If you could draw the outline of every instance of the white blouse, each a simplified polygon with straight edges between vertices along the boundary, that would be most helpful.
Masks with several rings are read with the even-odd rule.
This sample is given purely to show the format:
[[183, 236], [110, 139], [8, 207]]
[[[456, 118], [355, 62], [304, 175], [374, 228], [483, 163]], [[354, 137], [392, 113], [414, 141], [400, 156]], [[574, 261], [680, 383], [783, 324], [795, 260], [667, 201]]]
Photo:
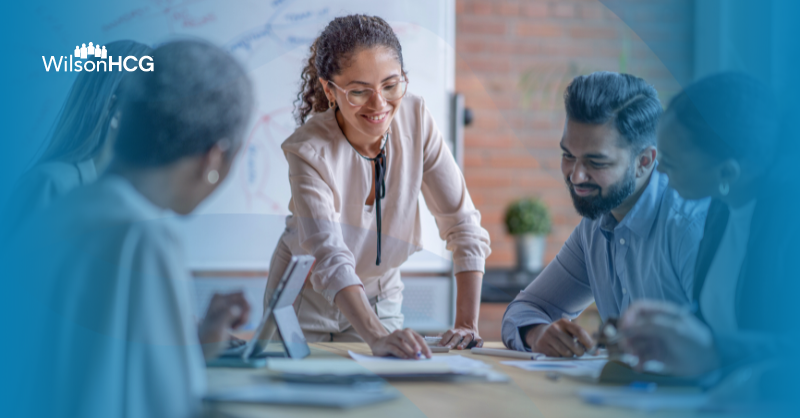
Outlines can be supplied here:
[[40, 408], [51, 408], [44, 416], [58, 415], [65, 411], [86, 417], [190, 417], [199, 413], [205, 388], [205, 366], [194, 317], [192, 284], [178, 233], [170, 224], [174, 214], [156, 207], [122, 177], [108, 176], [95, 183], [75, 190], [53, 203], [20, 231], [14, 260], [32, 285], [30, 306], [47, 306], [47, 322], [30, 324], [42, 338], [36, 341], [26, 341], [24, 350], [41, 350], [36, 362], [44, 374], [33, 379], [38, 386], [32, 392], [47, 402]]
[[93, 183], [97, 178], [97, 172], [93, 160], [86, 160], [78, 163], [71, 163], [56, 161], [47, 162], [34, 167], [20, 178], [4, 209], [3, 214], [4, 219], [0, 223], [0, 232], [11, 235], [18, 225], [33, 214], [42, 210], [55, 200], [80, 186]]
[[[283, 143], [282, 148], [288, 161], [292, 197], [281, 242], [294, 254], [312, 254], [317, 260], [309, 282], [330, 304], [341, 289], [354, 285], [363, 285], [369, 297], [374, 297], [380, 287], [373, 285], [379, 280], [399, 281], [398, 269], [413, 253], [422, 250], [422, 236], [419, 203], [420, 190], [436, 221], [440, 235], [453, 255], [455, 272], [484, 270], [485, 260], [491, 251], [489, 234], [480, 224], [481, 216], [471, 201], [463, 176], [422, 98], [406, 94], [390, 126], [390, 134], [385, 148], [387, 160], [385, 197], [382, 201], [382, 260], [380, 266], [376, 266], [377, 242], [375, 205], [365, 205], [373, 183], [373, 163], [364, 159], [352, 148], [339, 127], [333, 109], [315, 115]], [[383, 292], [388, 287], [402, 287], [401, 283], [384, 283]]]

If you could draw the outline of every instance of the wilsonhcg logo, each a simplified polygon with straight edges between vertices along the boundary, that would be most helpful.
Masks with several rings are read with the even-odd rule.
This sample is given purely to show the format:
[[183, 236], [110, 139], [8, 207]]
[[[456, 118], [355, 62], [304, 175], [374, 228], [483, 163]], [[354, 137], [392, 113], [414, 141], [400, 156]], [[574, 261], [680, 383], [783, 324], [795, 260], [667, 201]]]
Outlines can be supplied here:
[[[113, 56], [109, 56], [105, 46], [96, 46], [90, 41], [88, 48], [85, 43], [80, 47], [76, 46], [73, 54], [68, 56], [59, 56], [57, 61], [54, 56], [51, 56], [49, 62], [44, 55], [42, 57], [45, 69], [48, 73], [52, 68], [57, 72], [61, 71], [68, 72], [78, 72], [85, 71], [89, 72], [98, 71], [114, 71], [115, 65], [118, 71], [124, 70], [130, 72], [140, 70], [146, 72], [153, 71], [154, 65], [152, 57], [143, 55], [140, 59], [135, 56], [130, 56], [124, 57], [118, 56], [116, 63]], [[138, 65], [129, 66], [130, 61], [138, 61]], [[100, 60], [92, 60], [90, 58], [100, 58]], [[108, 61], [102, 61], [108, 58]], [[87, 62], [82, 61], [89, 59]]]

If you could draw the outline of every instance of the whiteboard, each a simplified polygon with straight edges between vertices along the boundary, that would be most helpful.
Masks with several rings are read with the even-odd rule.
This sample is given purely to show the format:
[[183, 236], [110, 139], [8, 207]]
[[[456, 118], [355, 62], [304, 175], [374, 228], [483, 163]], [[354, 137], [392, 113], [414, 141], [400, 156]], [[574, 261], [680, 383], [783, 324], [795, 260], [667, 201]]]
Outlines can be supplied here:
[[[245, 143], [226, 182], [192, 215], [180, 221], [190, 267], [195, 270], [267, 270], [272, 253], [284, 229], [290, 195], [288, 167], [279, 146], [296, 128], [292, 114], [293, 104], [298, 92], [302, 65], [307, 60], [309, 47], [318, 34], [333, 17], [354, 13], [362, 13], [381, 16], [391, 24], [400, 40], [409, 77], [409, 91], [424, 98], [445, 138], [450, 139], [450, 98], [454, 88], [455, 0], [395, 0], [387, 2], [354, 0], [334, 1], [329, 0], [215, 1], [192, 0], [188, 1], [138, 0], [112, 6], [102, 3], [87, 12], [93, 23], [80, 34], [87, 39], [74, 42], [93, 42], [103, 44], [120, 39], [130, 39], [156, 46], [169, 40], [187, 36], [204, 38], [227, 49], [245, 66], [254, 83], [257, 106]], [[433, 218], [420, 197], [423, 216], [423, 251], [414, 255], [404, 266], [405, 271], [449, 271], [451, 265]]]

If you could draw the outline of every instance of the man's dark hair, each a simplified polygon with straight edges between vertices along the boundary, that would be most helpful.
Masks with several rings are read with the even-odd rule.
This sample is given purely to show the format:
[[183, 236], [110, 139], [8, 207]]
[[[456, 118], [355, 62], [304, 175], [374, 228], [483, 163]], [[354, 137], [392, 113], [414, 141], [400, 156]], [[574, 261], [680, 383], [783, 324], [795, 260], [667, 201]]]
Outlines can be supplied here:
[[153, 72], [137, 71], [123, 81], [121, 97], [121, 118], [117, 140], [115, 144], [115, 157], [126, 163], [142, 167], [155, 167], [169, 164], [182, 158], [205, 153], [219, 141], [223, 139], [230, 141], [232, 150], [239, 149], [253, 106], [252, 85], [244, 69], [234, 58], [221, 49], [207, 42], [192, 40], [184, 40], [164, 44], [153, 51]]
[[613, 123], [618, 132], [627, 140], [627, 145], [636, 155], [647, 147], [656, 145], [656, 129], [663, 110], [655, 88], [640, 78], [631, 75], [611, 72], [596, 72], [591, 74], [576, 77], [565, 90], [564, 99], [568, 119], [574, 121], [587, 124], [599, 124]]

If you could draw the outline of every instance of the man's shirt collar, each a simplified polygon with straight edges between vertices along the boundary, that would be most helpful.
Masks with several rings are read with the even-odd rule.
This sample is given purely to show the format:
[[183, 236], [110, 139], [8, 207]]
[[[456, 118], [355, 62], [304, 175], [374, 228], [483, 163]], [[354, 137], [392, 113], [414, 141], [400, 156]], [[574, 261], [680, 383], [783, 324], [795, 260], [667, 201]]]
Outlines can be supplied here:
[[667, 176], [658, 172], [654, 167], [647, 185], [634, 206], [626, 215], [621, 222], [617, 222], [610, 212], [601, 216], [598, 226], [606, 239], [613, 240], [613, 234], [616, 229], [621, 228], [627, 228], [639, 237], [646, 237], [651, 229], [656, 219], [662, 196], [667, 187], [668, 180]]

